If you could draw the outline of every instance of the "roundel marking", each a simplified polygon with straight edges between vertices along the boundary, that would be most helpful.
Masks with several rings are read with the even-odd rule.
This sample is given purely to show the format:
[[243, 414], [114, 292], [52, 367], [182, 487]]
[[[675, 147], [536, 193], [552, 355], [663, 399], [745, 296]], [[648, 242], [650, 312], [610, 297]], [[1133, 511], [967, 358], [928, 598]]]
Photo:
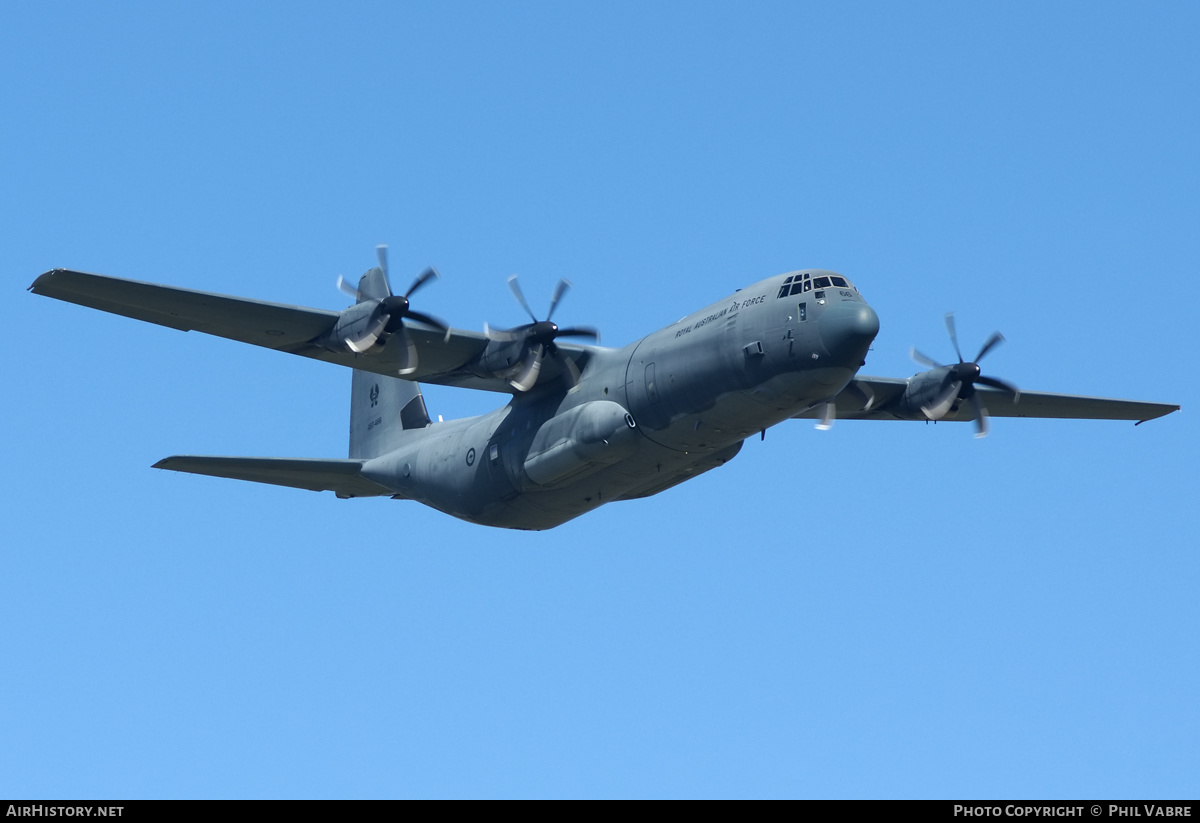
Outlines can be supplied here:
[[466, 457], [466, 464], [471, 467], [474, 463], [476, 458], [476, 451], [473, 447], [468, 450]]

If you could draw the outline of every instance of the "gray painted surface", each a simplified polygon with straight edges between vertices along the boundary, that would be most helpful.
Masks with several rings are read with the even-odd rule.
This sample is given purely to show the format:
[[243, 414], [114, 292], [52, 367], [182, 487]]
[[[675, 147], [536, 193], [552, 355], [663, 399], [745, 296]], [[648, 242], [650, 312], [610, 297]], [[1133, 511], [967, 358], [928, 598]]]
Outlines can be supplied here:
[[[900, 420], [976, 420], [984, 433], [987, 415], [1147, 420], [1178, 410], [1178, 406], [1042, 393], [1015, 393], [992, 386], [972, 363], [937, 367], [907, 379], [856, 376], [880, 323], [854, 286], [832, 271], [804, 270], [763, 280], [620, 349], [560, 342], [552, 337], [520, 338], [452, 330], [448, 334], [410, 319], [386, 326], [369, 318], [391, 289], [379, 267], [361, 278], [357, 304], [340, 313], [268, 303], [64, 270], [47, 271], [30, 288], [36, 293], [183, 330], [194, 330], [353, 367], [349, 460], [177, 456], [160, 461], [159, 468], [334, 492], [342, 497], [385, 496], [415, 500], [473, 523], [519, 529], [549, 529], [608, 502], [649, 496], [724, 464], [739, 453], [743, 440], [790, 418]], [[510, 393], [508, 405], [480, 417], [433, 423], [426, 412], [418, 381]], [[535, 353], [543, 356], [529, 391], [515, 390], [513, 378]], [[374, 328], [381, 334], [360, 353], [345, 343]], [[537, 324], [536, 334], [550, 335], [549, 320]], [[417, 354], [415, 369], [403, 349]]]

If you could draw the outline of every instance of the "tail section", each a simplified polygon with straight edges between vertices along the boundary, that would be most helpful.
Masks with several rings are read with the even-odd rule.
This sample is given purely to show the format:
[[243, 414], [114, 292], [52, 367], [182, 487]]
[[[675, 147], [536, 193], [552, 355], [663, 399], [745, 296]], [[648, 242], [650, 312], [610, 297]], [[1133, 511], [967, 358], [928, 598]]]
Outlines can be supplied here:
[[352, 382], [350, 424], [349, 455], [350, 459], [370, 459], [387, 453], [401, 446], [406, 431], [424, 428], [431, 423], [418, 383], [397, 378], [387, 377], [354, 369]]

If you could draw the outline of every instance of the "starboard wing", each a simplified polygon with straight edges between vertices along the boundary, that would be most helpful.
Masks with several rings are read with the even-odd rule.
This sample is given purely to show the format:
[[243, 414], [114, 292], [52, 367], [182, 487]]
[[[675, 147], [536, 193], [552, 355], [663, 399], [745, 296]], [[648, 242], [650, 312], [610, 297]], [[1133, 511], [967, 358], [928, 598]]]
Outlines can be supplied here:
[[[1116, 420], [1142, 422], [1160, 417], [1180, 409], [1179, 405], [1041, 392], [1021, 392], [1019, 397], [993, 388], [975, 387], [990, 417], [1007, 417]], [[900, 420], [925, 420], [920, 414], [902, 410], [899, 402], [908, 384], [907, 379], [861, 376], [853, 379], [834, 400], [837, 419]], [[964, 422], [973, 420], [972, 404], [964, 402], [955, 410], [948, 412], [942, 420]], [[822, 414], [820, 407], [798, 414], [796, 418], [819, 419]]]

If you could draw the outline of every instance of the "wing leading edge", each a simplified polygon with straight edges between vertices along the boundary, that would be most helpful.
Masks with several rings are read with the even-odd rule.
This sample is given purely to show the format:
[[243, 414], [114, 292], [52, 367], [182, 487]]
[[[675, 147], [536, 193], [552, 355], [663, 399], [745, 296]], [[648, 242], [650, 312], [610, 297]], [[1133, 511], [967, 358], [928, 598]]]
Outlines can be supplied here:
[[[387, 376], [397, 376], [403, 363], [398, 347], [381, 346], [364, 354], [332, 351], [316, 343], [336, 325], [340, 312], [267, 302], [57, 268], [39, 276], [29, 288], [33, 293], [184, 331], [191, 330]], [[420, 356], [417, 371], [399, 376], [413, 381], [509, 393], [513, 390], [501, 377], [483, 376], [470, 369], [489, 343], [482, 333], [453, 329], [447, 337], [442, 331], [411, 321], [407, 328]], [[587, 356], [584, 348], [558, 344], [577, 359]]]

